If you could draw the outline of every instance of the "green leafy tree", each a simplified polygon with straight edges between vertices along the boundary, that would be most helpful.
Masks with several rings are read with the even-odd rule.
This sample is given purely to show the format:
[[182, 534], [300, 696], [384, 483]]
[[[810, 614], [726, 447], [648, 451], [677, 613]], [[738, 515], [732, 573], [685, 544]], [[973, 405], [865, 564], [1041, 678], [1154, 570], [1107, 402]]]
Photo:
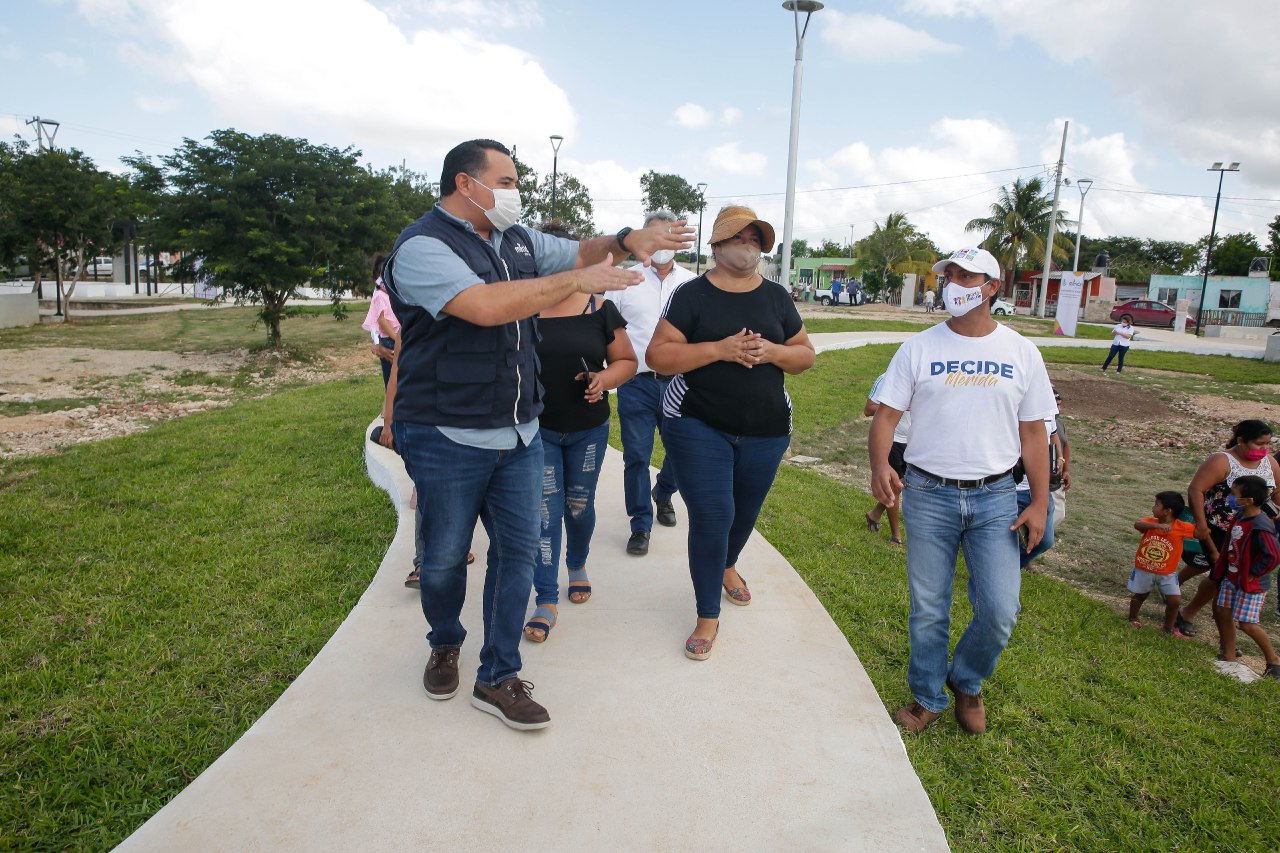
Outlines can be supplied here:
[[[111, 250], [115, 242], [110, 225], [120, 212], [124, 180], [96, 168], [91, 159], [76, 150], [32, 150], [23, 142], [17, 142], [9, 152], [8, 177], [9, 188], [7, 238], [10, 250], [20, 247], [29, 261], [37, 283], [42, 272], [52, 271], [61, 284], [65, 318], [70, 319], [70, 300], [83, 273], [85, 259]], [[72, 270], [79, 270], [79, 276], [73, 279]]]
[[883, 223], [874, 223], [871, 233], [857, 242], [854, 247], [854, 255], [862, 264], [861, 274], [865, 287], [872, 293], [883, 293], [901, 286], [903, 280], [902, 273], [919, 273], [925, 271], [938, 257], [937, 248], [928, 237], [920, 233], [903, 212], [892, 212]]
[[186, 264], [223, 288], [223, 298], [261, 306], [258, 317], [267, 328], [269, 346], [279, 348], [287, 301], [303, 286], [323, 279], [334, 268], [354, 270], [364, 265], [369, 255], [388, 246], [387, 221], [378, 211], [387, 198], [387, 183], [358, 164], [359, 151], [314, 145], [305, 140], [270, 134], [255, 137], [229, 129], [211, 132], [207, 144], [188, 139], [172, 154], [160, 158], [170, 199], [168, 223], [187, 249]]
[[664, 174], [651, 170], [640, 178], [646, 212], [665, 209], [670, 211], [680, 218], [686, 218], [700, 209], [703, 203], [703, 197], [696, 187], [692, 186], [683, 177], [673, 174]]
[[582, 240], [598, 235], [593, 219], [593, 206], [588, 188], [568, 172], [562, 172], [557, 175], [554, 211], [552, 207], [552, 182], [550, 176], [544, 176], [536, 184], [530, 196], [524, 199], [525, 222], [535, 226], [553, 220], [558, 220], [567, 230]]
[[[1086, 236], [1081, 240], [1080, 267], [1086, 270], [1091, 269], [1097, 256], [1104, 251], [1108, 254], [1108, 263], [1111, 275], [1121, 281], [1146, 281], [1153, 275], [1180, 275], [1189, 273], [1198, 266], [1198, 251], [1194, 244], [1177, 241], [1164, 241], [1124, 236], [1115, 236], [1096, 238]], [[1074, 242], [1074, 235], [1067, 231], [1064, 236]]]
[[835, 258], [846, 257], [848, 254], [848, 247], [830, 239], [825, 239], [814, 251], [814, 256], [819, 257], [831, 257]]
[[[989, 216], [973, 219], [966, 224], [966, 231], [983, 233], [983, 246], [1000, 261], [1002, 268], [1010, 271], [1010, 283], [1017, 280], [1018, 272], [1026, 262], [1036, 266], [1043, 263], [1046, 237], [1052, 212], [1052, 200], [1045, 192], [1044, 186], [1039, 176], [1025, 180], [1019, 178], [1010, 186], [1001, 188], [996, 202], [992, 203]], [[1063, 226], [1069, 223], [1061, 209], [1057, 217], [1053, 254], [1053, 258], [1065, 263], [1070, 261], [1074, 248], [1074, 241], [1068, 239], [1063, 232]]]
[[[1250, 231], [1234, 234], [1215, 237], [1209, 274], [1224, 276], [1246, 276], [1253, 259], [1268, 254], [1259, 244], [1255, 236]], [[1208, 243], [1208, 235], [1197, 242], [1198, 256], [1197, 269], [1203, 273]]]
[[1270, 280], [1275, 281], [1280, 281], [1280, 215], [1277, 215], [1268, 226], [1268, 242], [1267, 253], [1272, 259], [1270, 273]]
[[800, 258], [805, 258], [814, 256], [813, 251], [806, 240], [800, 239], [792, 239], [792, 245], [791, 256], [793, 259]]

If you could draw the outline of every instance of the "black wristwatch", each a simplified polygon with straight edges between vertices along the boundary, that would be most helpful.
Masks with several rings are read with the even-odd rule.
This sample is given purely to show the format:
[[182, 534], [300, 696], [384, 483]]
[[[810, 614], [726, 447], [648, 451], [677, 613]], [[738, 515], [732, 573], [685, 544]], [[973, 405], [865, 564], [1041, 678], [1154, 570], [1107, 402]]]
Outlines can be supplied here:
[[634, 229], [630, 227], [624, 227], [615, 235], [615, 239], [624, 255], [629, 255], [630, 251], [625, 244], [625, 239]]

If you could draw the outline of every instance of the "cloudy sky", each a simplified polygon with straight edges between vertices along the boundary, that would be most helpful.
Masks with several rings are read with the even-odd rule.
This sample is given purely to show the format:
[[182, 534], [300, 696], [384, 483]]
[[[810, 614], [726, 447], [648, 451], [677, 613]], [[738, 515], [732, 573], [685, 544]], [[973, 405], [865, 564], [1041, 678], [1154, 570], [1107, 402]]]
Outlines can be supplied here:
[[[25, 121], [36, 115], [60, 121], [56, 145], [81, 149], [107, 169], [135, 150], [157, 155], [219, 127], [299, 136], [338, 147], [355, 146], [376, 168], [401, 164], [437, 176], [443, 153], [460, 140], [484, 135], [506, 142], [539, 172], [551, 170], [550, 134], [565, 136], [558, 164], [589, 186], [603, 231], [639, 223], [641, 175], [651, 168], [708, 184], [708, 216], [726, 202], [745, 202], [782, 228], [795, 37], [793, 16], [773, 0], [649, 0], [640, 4], [547, 0], [34, 0], [12, 5], [0, 26], [0, 133], [35, 137]], [[1242, 171], [1226, 176], [1219, 232], [1264, 232], [1280, 209], [1280, 49], [1280, 1], [1272, 0], [833, 0], [813, 18], [806, 42], [795, 236], [846, 243], [892, 211], [903, 210], [945, 250], [968, 242], [963, 223], [986, 212], [1000, 183], [1051, 172], [1065, 120], [1070, 120], [1065, 176], [1095, 180], [1085, 207], [1085, 233], [1193, 240], [1208, 233], [1218, 176], [1205, 170], [1215, 160], [1239, 160]], [[1081, 198], [1075, 185], [1063, 188], [1063, 207], [1074, 220]]]

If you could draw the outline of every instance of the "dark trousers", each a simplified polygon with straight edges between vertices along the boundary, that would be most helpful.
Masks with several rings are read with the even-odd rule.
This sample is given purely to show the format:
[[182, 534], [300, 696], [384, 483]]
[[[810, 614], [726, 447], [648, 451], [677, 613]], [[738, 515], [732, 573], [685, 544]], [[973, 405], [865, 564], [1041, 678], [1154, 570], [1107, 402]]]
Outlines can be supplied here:
[[1129, 347], [1124, 345], [1113, 344], [1107, 357], [1101, 369], [1105, 370], [1109, 365], [1118, 355], [1117, 372], [1122, 372], [1124, 367], [1125, 358]]

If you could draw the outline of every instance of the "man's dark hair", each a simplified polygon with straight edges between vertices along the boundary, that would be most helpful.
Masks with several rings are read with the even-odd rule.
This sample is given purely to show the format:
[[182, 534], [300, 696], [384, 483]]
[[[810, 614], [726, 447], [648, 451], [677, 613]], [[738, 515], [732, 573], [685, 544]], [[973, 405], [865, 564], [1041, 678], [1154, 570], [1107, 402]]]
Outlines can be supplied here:
[[1155, 496], [1157, 501], [1165, 508], [1171, 511], [1175, 518], [1179, 515], [1186, 506], [1184, 498], [1179, 492], [1173, 491], [1164, 491], [1159, 493]]
[[1246, 475], [1237, 478], [1232, 485], [1239, 488], [1240, 496], [1251, 500], [1255, 506], [1262, 507], [1269, 497], [1271, 490], [1264, 479], [1255, 475]]
[[487, 160], [487, 151], [494, 150], [511, 157], [511, 152], [499, 142], [489, 139], [476, 139], [464, 142], [456, 146], [446, 154], [443, 164], [440, 185], [441, 197], [447, 197], [456, 190], [456, 176], [461, 173], [474, 177], [484, 168]]

